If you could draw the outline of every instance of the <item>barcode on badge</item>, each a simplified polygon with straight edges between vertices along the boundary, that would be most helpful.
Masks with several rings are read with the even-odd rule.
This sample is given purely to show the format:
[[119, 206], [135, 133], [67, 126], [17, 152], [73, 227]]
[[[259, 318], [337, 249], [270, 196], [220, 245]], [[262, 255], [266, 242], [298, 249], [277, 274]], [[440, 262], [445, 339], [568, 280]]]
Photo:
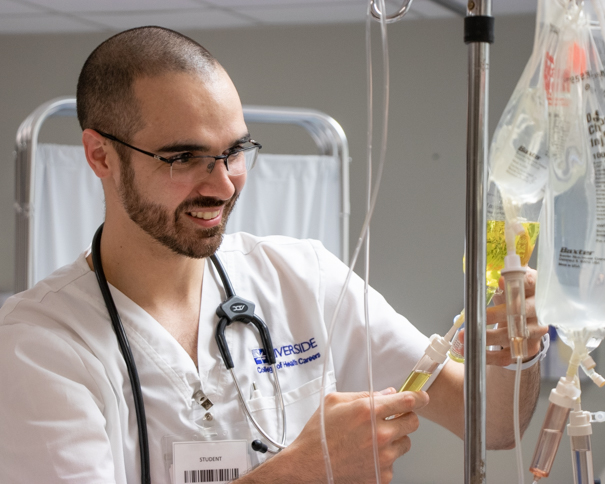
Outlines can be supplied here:
[[239, 468], [232, 468], [230, 469], [217, 469], [195, 470], [184, 471], [184, 481], [186, 484], [191, 483], [203, 483], [227, 481], [231, 481], [239, 478]]

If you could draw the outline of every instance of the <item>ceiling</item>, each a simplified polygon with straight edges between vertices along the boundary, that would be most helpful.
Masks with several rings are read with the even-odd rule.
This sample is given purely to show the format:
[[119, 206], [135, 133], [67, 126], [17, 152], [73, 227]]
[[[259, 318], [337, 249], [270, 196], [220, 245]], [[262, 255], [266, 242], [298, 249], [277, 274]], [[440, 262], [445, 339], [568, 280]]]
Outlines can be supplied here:
[[[252, 27], [271, 25], [317, 24], [359, 22], [365, 21], [367, 0], [0, 0], [0, 34], [65, 33], [116, 31], [143, 25], [159, 25], [175, 29], [206, 29]], [[455, 17], [454, 10], [464, 11], [465, 4], [464, 0], [414, 0], [406, 19], [438, 18]], [[493, 0], [493, 15], [534, 13], [536, 0]], [[404, 0], [387, 0], [387, 12], [396, 11]], [[441, 5], [452, 5], [449, 9]]]

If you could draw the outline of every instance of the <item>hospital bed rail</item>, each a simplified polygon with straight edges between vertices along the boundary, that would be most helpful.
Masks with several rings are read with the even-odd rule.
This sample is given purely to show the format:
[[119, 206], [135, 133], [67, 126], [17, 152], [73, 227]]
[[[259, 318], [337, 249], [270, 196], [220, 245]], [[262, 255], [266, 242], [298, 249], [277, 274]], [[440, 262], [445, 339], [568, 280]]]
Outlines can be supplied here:
[[[15, 182], [16, 239], [14, 293], [25, 290], [34, 284], [34, 245], [33, 241], [35, 213], [34, 209], [36, 170], [35, 159], [37, 151], [40, 131], [46, 121], [54, 117], [76, 117], [76, 99], [72, 97], [58, 97], [39, 106], [23, 121], [17, 132], [15, 157], [16, 167]], [[319, 154], [338, 158], [340, 162], [341, 206], [340, 214], [341, 250], [341, 259], [347, 263], [349, 258], [349, 226], [350, 206], [349, 175], [349, 153], [348, 142], [343, 129], [336, 120], [322, 112], [312, 109], [259, 106], [243, 106], [245, 121], [249, 123], [284, 124], [294, 125], [304, 128], [316, 144]]]

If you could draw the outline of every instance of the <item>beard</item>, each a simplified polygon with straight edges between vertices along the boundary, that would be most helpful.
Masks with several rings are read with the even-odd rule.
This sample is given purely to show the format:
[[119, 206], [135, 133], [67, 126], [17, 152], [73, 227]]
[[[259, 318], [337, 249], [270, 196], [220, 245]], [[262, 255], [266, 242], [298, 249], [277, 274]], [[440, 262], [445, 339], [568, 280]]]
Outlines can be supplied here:
[[[215, 198], [199, 196], [183, 202], [171, 213], [164, 207], [152, 201], [145, 199], [136, 186], [134, 171], [131, 164], [128, 160], [122, 163], [121, 178], [118, 192], [123, 205], [130, 219], [155, 240], [177, 254], [196, 259], [206, 258], [214, 254], [222, 242], [227, 220], [236, 203], [239, 193], [235, 193], [227, 202]], [[195, 227], [186, 219], [188, 210], [200, 207], [217, 207], [225, 205], [220, 224], [211, 228]]]

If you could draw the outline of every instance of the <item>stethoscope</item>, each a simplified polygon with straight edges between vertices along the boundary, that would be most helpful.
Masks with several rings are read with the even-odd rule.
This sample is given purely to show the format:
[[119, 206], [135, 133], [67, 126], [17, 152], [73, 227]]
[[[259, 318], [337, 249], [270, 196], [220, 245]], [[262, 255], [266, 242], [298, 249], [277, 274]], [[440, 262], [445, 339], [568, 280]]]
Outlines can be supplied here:
[[[230, 372], [238, 393], [239, 399], [246, 415], [258, 431], [276, 450], [270, 450], [267, 445], [260, 440], [255, 440], [250, 444], [253, 450], [263, 453], [276, 453], [286, 447], [286, 419], [284, 402], [276, 366], [275, 354], [267, 325], [254, 312], [255, 307], [254, 303], [237, 296], [222, 264], [215, 253], [210, 258], [221, 279], [226, 295], [226, 300], [217, 307], [216, 313], [219, 318], [215, 336], [223, 361]], [[225, 328], [234, 322], [252, 323], [259, 333], [267, 361], [270, 365], [274, 379], [275, 394], [279, 399], [282, 417], [282, 431], [281, 442], [272, 439], [251, 414], [234, 371], [234, 365], [225, 336]], [[101, 237], [104, 223], [100, 225], [93, 238], [91, 252], [94, 271], [114, 329], [120, 349], [125, 361], [132, 389], [138, 429], [141, 470], [141, 483], [151, 484], [150, 468], [149, 445], [143, 397], [138, 373], [128, 340], [103, 270], [101, 259]]]

